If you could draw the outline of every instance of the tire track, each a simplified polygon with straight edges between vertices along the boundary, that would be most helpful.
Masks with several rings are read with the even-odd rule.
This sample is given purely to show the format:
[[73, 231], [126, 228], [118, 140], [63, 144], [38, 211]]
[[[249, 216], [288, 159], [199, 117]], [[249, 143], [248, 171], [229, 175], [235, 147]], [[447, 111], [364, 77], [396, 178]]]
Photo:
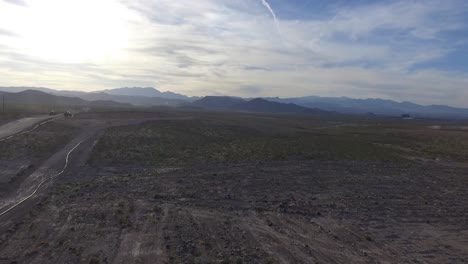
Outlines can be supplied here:
[[48, 181], [53, 179], [63, 174], [68, 166], [69, 157], [72, 152], [82, 144], [85, 140], [83, 140], [73, 147], [67, 154], [65, 160], [65, 164], [62, 170], [58, 173], [52, 176], [41, 181], [32, 193], [15, 204], [0, 214], [0, 217], [4, 215], [15, 208], [23, 203], [35, 195], [42, 185]]

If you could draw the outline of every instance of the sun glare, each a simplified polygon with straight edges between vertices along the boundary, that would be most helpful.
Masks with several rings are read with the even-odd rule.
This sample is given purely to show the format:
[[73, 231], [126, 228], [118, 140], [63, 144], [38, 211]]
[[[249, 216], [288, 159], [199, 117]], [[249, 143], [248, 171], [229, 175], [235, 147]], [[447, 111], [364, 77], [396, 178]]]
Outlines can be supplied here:
[[114, 2], [105, 0], [94, 1], [90, 0], [71, 1], [57, 0], [48, 0], [44, 1], [28, 1], [29, 8], [24, 11], [20, 17], [11, 17], [15, 24], [13, 26], [20, 35], [15, 46], [22, 49], [31, 55], [53, 61], [67, 63], [80, 63], [107, 60], [117, 56], [125, 48], [127, 41], [126, 9]]

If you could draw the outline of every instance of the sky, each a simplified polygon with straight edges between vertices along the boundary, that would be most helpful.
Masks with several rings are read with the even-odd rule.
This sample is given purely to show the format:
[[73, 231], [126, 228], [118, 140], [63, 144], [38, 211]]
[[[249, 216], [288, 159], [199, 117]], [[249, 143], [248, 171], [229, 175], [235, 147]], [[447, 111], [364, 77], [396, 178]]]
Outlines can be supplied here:
[[82, 0], [0, 0], [0, 86], [32, 86], [66, 90], [78, 90], [89, 91], [121, 87], [154, 87], [162, 91], [170, 91], [191, 95], [228, 95], [248, 97], [270, 96], [295, 97], [312, 95], [325, 96], [346, 96], [356, 98], [380, 98], [428, 104], [444, 104], [468, 108], [468, 0], [385, 1], [353, 0]]

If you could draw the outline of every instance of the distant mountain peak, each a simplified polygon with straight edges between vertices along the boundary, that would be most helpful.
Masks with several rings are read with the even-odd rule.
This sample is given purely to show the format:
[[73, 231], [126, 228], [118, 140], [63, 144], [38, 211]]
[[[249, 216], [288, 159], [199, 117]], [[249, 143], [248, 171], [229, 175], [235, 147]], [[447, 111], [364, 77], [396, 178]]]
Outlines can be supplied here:
[[304, 107], [291, 103], [282, 103], [270, 101], [262, 98], [255, 98], [248, 101], [240, 98], [235, 97], [223, 96], [207, 96], [203, 98], [194, 102], [193, 105], [197, 107], [216, 110], [237, 111], [259, 112], [272, 113], [326, 113], [326, 111]]
[[95, 91], [98, 92], [103, 92], [111, 95], [134, 96], [154, 97], [158, 97], [168, 99], [176, 99], [185, 100], [189, 99], [189, 97], [184, 95], [168, 91], [166, 92], [162, 92], [155, 88], [151, 87], [122, 87], [120, 88], [108, 89], [100, 91]]
[[194, 102], [193, 103], [194, 106], [210, 109], [227, 110], [233, 106], [245, 102], [243, 99], [234, 97], [226, 96], [206, 96]]
[[153, 87], [119, 87], [121, 88], [107, 89], [110, 90], [132, 90], [149, 91], [155, 91], [160, 92], [159, 90]]
[[234, 106], [233, 105], [233, 109], [244, 111], [256, 112], [279, 113], [320, 113], [322, 114], [328, 112], [320, 109], [313, 109], [306, 107], [300, 106], [293, 103], [282, 103], [271, 101], [261, 98], [255, 98], [251, 100]]

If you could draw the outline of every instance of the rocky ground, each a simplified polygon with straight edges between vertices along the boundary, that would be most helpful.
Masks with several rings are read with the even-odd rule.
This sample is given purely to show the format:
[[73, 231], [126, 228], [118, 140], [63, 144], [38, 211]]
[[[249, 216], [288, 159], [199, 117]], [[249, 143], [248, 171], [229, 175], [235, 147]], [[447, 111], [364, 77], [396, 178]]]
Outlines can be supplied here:
[[0, 253], [2, 262], [35, 263], [353, 263], [462, 263], [468, 260], [468, 214], [466, 210], [468, 174], [465, 170], [429, 166], [360, 162], [289, 161], [243, 163], [224, 166], [154, 169], [81, 167], [79, 172], [69, 173], [63, 177], [30, 213], [1, 237]]
[[[131, 113], [82, 114], [71, 122], [81, 128], [91, 125], [98, 134], [70, 155], [70, 167], [46, 189], [40, 192], [23, 214], [9, 220], [0, 234], [0, 263], [464, 263], [468, 262], [468, 176], [466, 168], [435, 161], [431, 155], [464, 158], [465, 152], [452, 148], [440, 153], [441, 144], [452, 144], [451, 140], [421, 145], [405, 139], [414, 135], [426, 138], [424, 130], [391, 127], [389, 132], [364, 126], [336, 128], [324, 131], [315, 129], [327, 125], [295, 120], [290, 132], [281, 121], [262, 123], [266, 118], [256, 116], [253, 121], [232, 119], [229, 124], [201, 115], [197, 118], [166, 120], [175, 116]], [[304, 142], [304, 147], [274, 147], [270, 144], [297, 143], [297, 137]], [[424, 159], [413, 161], [403, 159], [408, 153], [428, 156]], [[283, 132], [276, 134], [265, 127], [276, 123]], [[464, 134], [457, 133], [456, 141], [465, 144]], [[361, 141], [370, 143], [356, 151], [352, 151]], [[136, 125], [136, 123], [158, 117], [157, 121]], [[406, 131], [412, 132], [410, 136], [394, 137]], [[99, 138], [100, 129], [106, 129], [104, 135]], [[303, 154], [315, 150], [312, 156]], [[342, 143], [335, 148], [333, 143]], [[207, 155], [211, 151], [219, 154]], [[400, 152], [401, 158], [394, 158]]]

